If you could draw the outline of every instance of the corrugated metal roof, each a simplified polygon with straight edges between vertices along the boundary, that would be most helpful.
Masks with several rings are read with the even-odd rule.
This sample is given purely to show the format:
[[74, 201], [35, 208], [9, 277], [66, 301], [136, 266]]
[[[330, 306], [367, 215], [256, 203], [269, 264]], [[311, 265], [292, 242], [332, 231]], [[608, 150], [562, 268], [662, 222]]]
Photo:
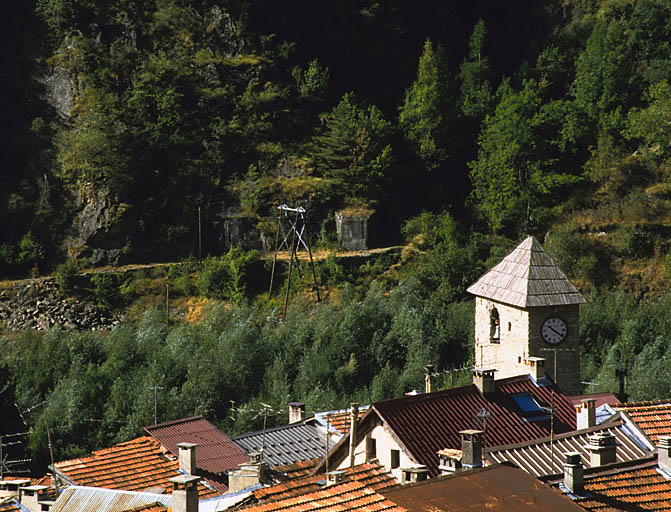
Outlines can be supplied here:
[[[78, 485], [140, 492], [150, 488], [172, 489], [172, 484], [168, 481], [179, 474], [179, 462], [168, 457], [157, 440], [144, 436], [139, 438], [104, 449], [95, 451], [90, 456], [54, 463], [56, 470], [72, 483]], [[208, 481], [208, 486], [199, 483], [199, 496], [204, 497], [215, 496], [224, 492], [216, 490]]]
[[469, 471], [446, 477], [441, 477], [399, 487], [381, 490], [380, 493], [395, 503], [409, 510], [416, 511], [448, 511], [485, 510], [493, 512], [514, 511], [526, 512], [541, 511], [583, 511], [580, 507], [559, 492], [533, 478], [519, 469], [505, 466], [494, 466], [486, 468]]
[[613, 408], [624, 413], [636, 423], [639, 427], [652, 441], [656, 443], [660, 435], [671, 435], [671, 402], [667, 400], [664, 401], [629, 403], [614, 405]]
[[523, 308], [560, 305], [579, 304], [586, 302], [584, 298], [556, 265], [537, 240], [533, 237], [528, 237], [498, 264], [467, 289], [471, 294], [506, 304]]
[[[616, 452], [616, 461], [621, 462], [636, 460], [649, 455], [655, 449], [650, 446], [646, 446], [647, 442], [643, 437], [636, 437], [637, 432], [626, 427], [622, 420], [609, 424], [558, 435], [551, 441], [549, 437], [530, 442], [500, 447], [491, 448], [487, 450], [487, 458], [490, 462], [497, 463], [509, 462], [522, 469], [533, 476], [543, 476], [562, 472], [566, 452], [579, 452], [584, 467], [591, 467], [590, 454], [586, 447], [589, 443], [588, 437], [602, 432], [609, 432], [615, 436], [617, 445]], [[551, 454], [554, 464], [550, 462]]]
[[145, 432], [157, 440], [172, 454], [177, 455], [179, 451], [177, 444], [185, 442], [197, 444], [196, 451], [196, 466], [200, 469], [216, 474], [220, 474], [230, 469], [236, 468], [241, 464], [249, 461], [248, 455], [224, 433], [218, 429], [211, 423], [201, 416], [190, 417], [144, 428]]
[[279, 500], [253, 506], [245, 509], [246, 512], [266, 512], [290, 510], [295, 510], [303, 512], [317, 511], [322, 512], [375, 511], [406, 512], [404, 508], [397, 505], [361, 482], [352, 481], [321, 488], [317, 491], [305, 493]]
[[[554, 433], [562, 433], [575, 430], [576, 424], [575, 408], [556, 386], [539, 386], [527, 376], [518, 376], [496, 381], [497, 391], [483, 395], [475, 385], [471, 385], [425, 394], [410, 396], [374, 403], [360, 422], [358, 433], [359, 442], [377, 422], [370, 419], [374, 414], [394, 436], [411, 458], [417, 463], [426, 465], [432, 477], [440, 474], [437, 451], [446, 448], [461, 449], [460, 430], [483, 429], [483, 422], [476, 416], [483, 410], [489, 414], [484, 442], [488, 446], [499, 446], [542, 438], [550, 435], [550, 417], [529, 417], [513, 399], [513, 395], [531, 395], [540, 406], [547, 407], [552, 403], [554, 394]], [[346, 457], [348, 439], [342, 439], [331, 454], [333, 468]]]
[[[316, 492], [324, 487], [317, 482], [323, 482], [326, 478], [323, 473], [305, 477], [293, 479], [271, 486], [258, 489], [254, 491], [254, 497], [257, 501], [262, 502], [275, 501], [310, 492]], [[365, 463], [355, 466], [354, 469], [347, 470], [343, 477], [345, 481], [357, 481], [376, 491], [388, 487], [396, 485], [400, 482], [380, 464]]]
[[260, 453], [263, 446], [263, 461], [272, 466], [280, 466], [326, 456], [326, 435], [321, 429], [312, 425], [301, 423], [295, 423], [287, 425], [268, 429], [264, 432], [260, 431], [237, 436], [233, 440], [249, 454], [254, 453]]
[[168, 495], [107, 489], [94, 487], [72, 486], [64, 490], [51, 508], [50, 512], [123, 512], [142, 506], [159, 504], [165, 507], [172, 507], [172, 496]]

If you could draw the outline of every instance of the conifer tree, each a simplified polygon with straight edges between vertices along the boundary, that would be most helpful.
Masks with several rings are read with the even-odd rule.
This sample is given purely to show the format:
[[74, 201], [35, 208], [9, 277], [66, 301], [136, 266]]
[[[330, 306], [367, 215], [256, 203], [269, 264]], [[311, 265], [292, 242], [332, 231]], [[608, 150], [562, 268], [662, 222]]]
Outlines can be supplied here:
[[469, 56], [461, 63], [459, 78], [461, 82], [460, 93], [460, 107], [463, 114], [468, 117], [482, 118], [488, 112], [491, 107], [493, 96], [489, 80], [490, 67], [488, 58], [482, 54], [486, 43], [487, 33], [485, 22], [481, 18], [475, 26], [469, 42]]

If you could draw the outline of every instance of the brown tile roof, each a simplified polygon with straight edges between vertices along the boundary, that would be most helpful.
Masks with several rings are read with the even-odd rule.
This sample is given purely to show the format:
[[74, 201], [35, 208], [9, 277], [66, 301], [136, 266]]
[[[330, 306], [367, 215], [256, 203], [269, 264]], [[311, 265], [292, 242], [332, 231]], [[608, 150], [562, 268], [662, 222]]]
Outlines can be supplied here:
[[[145, 436], [107, 448], [95, 451], [90, 456], [54, 463], [57, 472], [75, 485], [134, 491], [144, 491], [145, 489], [161, 487], [167, 490], [173, 488], [169, 480], [179, 474], [179, 462], [166, 456], [166, 452], [155, 439]], [[201, 498], [217, 496], [222, 493], [204, 485], [199, 484], [199, 494]]]
[[197, 444], [196, 451], [196, 466], [200, 469], [215, 474], [220, 474], [229, 469], [236, 468], [242, 463], [249, 462], [249, 456], [224, 433], [218, 429], [211, 423], [201, 416], [196, 416], [147, 427], [143, 430], [174, 455], [178, 455], [179, 450], [176, 444], [184, 442]]
[[[317, 482], [323, 482], [326, 478], [323, 473], [289, 480], [275, 485], [258, 489], [253, 492], [253, 497], [260, 502], [276, 501], [301, 494], [316, 492], [324, 487]], [[354, 481], [359, 482], [374, 490], [378, 490], [387, 487], [397, 485], [399, 481], [390, 473], [386, 472], [385, 468], [378, 464], [365, 463], [360, 465], [355, 466], [353, 471], [348, 470], [344, 476], [344, 481]]]
[[403, 486], [381, 490], [380, 493], [393, 502], [409, 510], [418, 511], [447, 511], [486, 510], [490, 512], [517, 511], [522, 512], [547, 511], [581, 511], [582, 509], [567, 497], [516, 468], [500, 465], [469, 471], [445, 477], [441, 477]]
[[[376, 425], [381, 423], [390, 431], [402, 448], [416, 463], [426, 465], [431, 476], [436, 476], [440, 473], [437, 451], [446, 448], [460, 449], [461, 445], [460, 431], [470, 429], [482, 429], [482, 422], [476, 415], [483, 410], [489, 413], [485, 438], [485, 446], [498, 446], [539, 439], [550, 435], [550, 416], [528, 417], [514, 401], [514, 395], [531, 395], [540, 406], [549, 406], [553, 400], [552, 395], [554, 390], [554, 432], [558, 434], [574, 430], [576, 426], [576, 413], [571, 403], [556, 386], [538, 386], [527, 376], [518, 376], [496, 381], [497, 388], [495, 392], [483, 395], [474, 384], [427, 394], [420, 394], [374, 403], [360, 422], [358, 433], [358, 443]], [[347, 457], [348, 438], [343, 438], [331, 453], [332, 468], [338, 465]]]
[[595, 409], [605, 404], [613, 406], [617, 405], [621, 403], [617, 397], [611, 393], [605, 392], [600, 393], [592, 393], [580, 395], [570, 396], [568, 397], [571, 401], [575, 407], [576, 406], [581, 404], [582, 400], [589, 399], [595, 399]]
[[170, 509], [161, 503], [155, 502], [155, 503], [144, 505], [121, 511], [122, 512], [164, 512]]
[[[585, 496], [576, 498], [576, 502], [588, 511], [601, 512], [622, 511], [671, 510], [671, 481], [659, 472], [655, 456], [627, 463], [613, 464], [597, 468], [586, 469], [584, 475]], [[555, 486], [560, 482], [555, 481]]]
[[292, 510], [303, 512], [317, 511], [322, 512], [374, 511], [406, 512], [404, 508], [397, 505], [361, 482], [357, 481], [351, 481], [327, 487], [278, 500], [255, 505], [245, 509], [245, 512], [268, 512]]
[[[327, 423], [330, 431], [336, 430], [342, 435], [349, 433], [350, 427], [350, 410], [344, 410], [328, 411], [315, 414], [315, 418], [319, 420], [320, 424], [326, 427]], [[358, 418], [360, 419], [365, 413], [369, 406], [361, 406], [358, 410]]]
[[322, 459], [321, 458], [317, 458], [290, 464], [291, 465], [277, 466], [272, 468], [275, 472], [283, 474], [289, 479], [298, 478], [305, 476], [310, 475], [316, 466]]
[[560, 305], [579, 304], [587, 302], [556, 265], [537, 240], [530, 236], [521, 243], [499, 263], [466, 290], [471, 294], [522, 308]]
[[626, 403], [613, 406], [617, 411], [626, 413], [654, 443], [657, 443], [659, 435], [671, 435], [671, 401], [665, 401], [630, 403]]
[[[581, 460], [584, 467], [590, 467], [590, 454], [586, 447], [589, 442], [588, 437], [603, 432], [608, 432], [614, 435], [617, 443], [616, 458], [618, 462], [637, 460], [648, 455], [654, 451], [654, 446], [647, 446], [647, 441], [643, 435], [636, 436], [636, 430], [629, 425], [625, 425], [621, 419], [615, 422], [577, 431], [556, 435], [551, 442], [549, 437], [523, 443], [499, 447], [494, 447], [487, 450], [487, 460], [493, 463], [509, 462], [533, 476], [543, 476], [562, 472], [566, 452], [577, 452], [581, 454]], [[551, 453], [553, 464], [550, 462]]]

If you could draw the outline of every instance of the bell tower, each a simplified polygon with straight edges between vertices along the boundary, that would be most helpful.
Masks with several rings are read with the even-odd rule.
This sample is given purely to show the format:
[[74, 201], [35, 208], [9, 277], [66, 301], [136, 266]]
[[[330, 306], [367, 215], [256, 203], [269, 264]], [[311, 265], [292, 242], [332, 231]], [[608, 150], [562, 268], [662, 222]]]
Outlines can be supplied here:
[[557, 266], [534, 237], [528, 237], [500, 262], [468, 288], [468, 292], [475, 295], [475, 367], [497, 369], [496, 379], [531, 373], [533, 378], [541, 378], [547, 373], [567, 395], [580, 394], [579, 307], [585, 300], [575, 287]]

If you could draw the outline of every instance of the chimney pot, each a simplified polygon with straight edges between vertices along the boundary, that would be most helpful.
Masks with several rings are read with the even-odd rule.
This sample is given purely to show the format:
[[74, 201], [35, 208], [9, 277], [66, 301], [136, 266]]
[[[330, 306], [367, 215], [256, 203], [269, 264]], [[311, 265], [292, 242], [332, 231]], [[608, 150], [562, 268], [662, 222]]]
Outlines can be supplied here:
[[461, 436], [462, 455], [461, 462], [462, 466], [470, 469], [480, 467], [482, 466], [482, 441], [483, 431], [479, 430], [464, 430], [459, 432]]
[[581, 495], [585, 492], [584, 491], [583, 467], [581, 461], [579, 452], [569, 452], [565, 454], [566, 458], [566, 461], [564, 465], [564, 485], [570, 494]]
[[671, 475], [671, 436], [659, 436], [658, 439], [657, 449], [658, 461], [658, 467], [667, 474]]
[[425, 373], [425, 393], [431, 393], [432, 391], [432, 381], [433, 365], [429, 364], [424, 367]]
[[489, 368], [473, 368], [473, 381], [483, 395], [484, 394], [494, 392], [496, 389], [494, 378], [494, 374], [497, 370]]
[[292, 402], [288, 404], [289, 408], [289, 423], [291, 424], [303, 421], [305, 417], [305, 403], [299, 402]]
[[444, 449], [437, 452], [439, 459], [439, 468], [441, 471], [441, 475], [447, 475], [456, 473], [462, 471], [462, 454], [461, 450], [451, 449]]
[[346, 471], [339, 470], [341, 471], [331, 471], [326, 474], [326, 485], [328, 486], [337, 484], [343, 481], [346, 474]]
[[187, 475], [197, 475], [196, 460], [196, 455], [195, 450], [198, 445], [194, 443], [185, 443], [177, 443], [179, 450], [179, 464], [180, 470], [184, 472]]
[[589, 428], [596, 426], [596, 418], [595, 399], [583, 399], [580, 405], [576, 405], [576, 411], [577, 429], [579, 430]]
[[590, 464], [592, 467], [596, 467], [615, 462], [616, 460], [616, 449], [617, 445], [615, 436], [609, 432], [602, 432], [588, 437], [589, 444], [584, 447], [590, 452]]
[[172, 502], [172, 512], [198, 512], [199, 503], [198, 500], [198, 483], [199, 479], [197, 476], [185, 475], [181, 475], [168, 480], [173, 483]]
[[48, 486], [36, 485], [31, 486], [25, 486], [19, 487], [19, 501], [23, 507], [25, 507], [30, 512], [41, 512], [41, 506], [39, 501]]

